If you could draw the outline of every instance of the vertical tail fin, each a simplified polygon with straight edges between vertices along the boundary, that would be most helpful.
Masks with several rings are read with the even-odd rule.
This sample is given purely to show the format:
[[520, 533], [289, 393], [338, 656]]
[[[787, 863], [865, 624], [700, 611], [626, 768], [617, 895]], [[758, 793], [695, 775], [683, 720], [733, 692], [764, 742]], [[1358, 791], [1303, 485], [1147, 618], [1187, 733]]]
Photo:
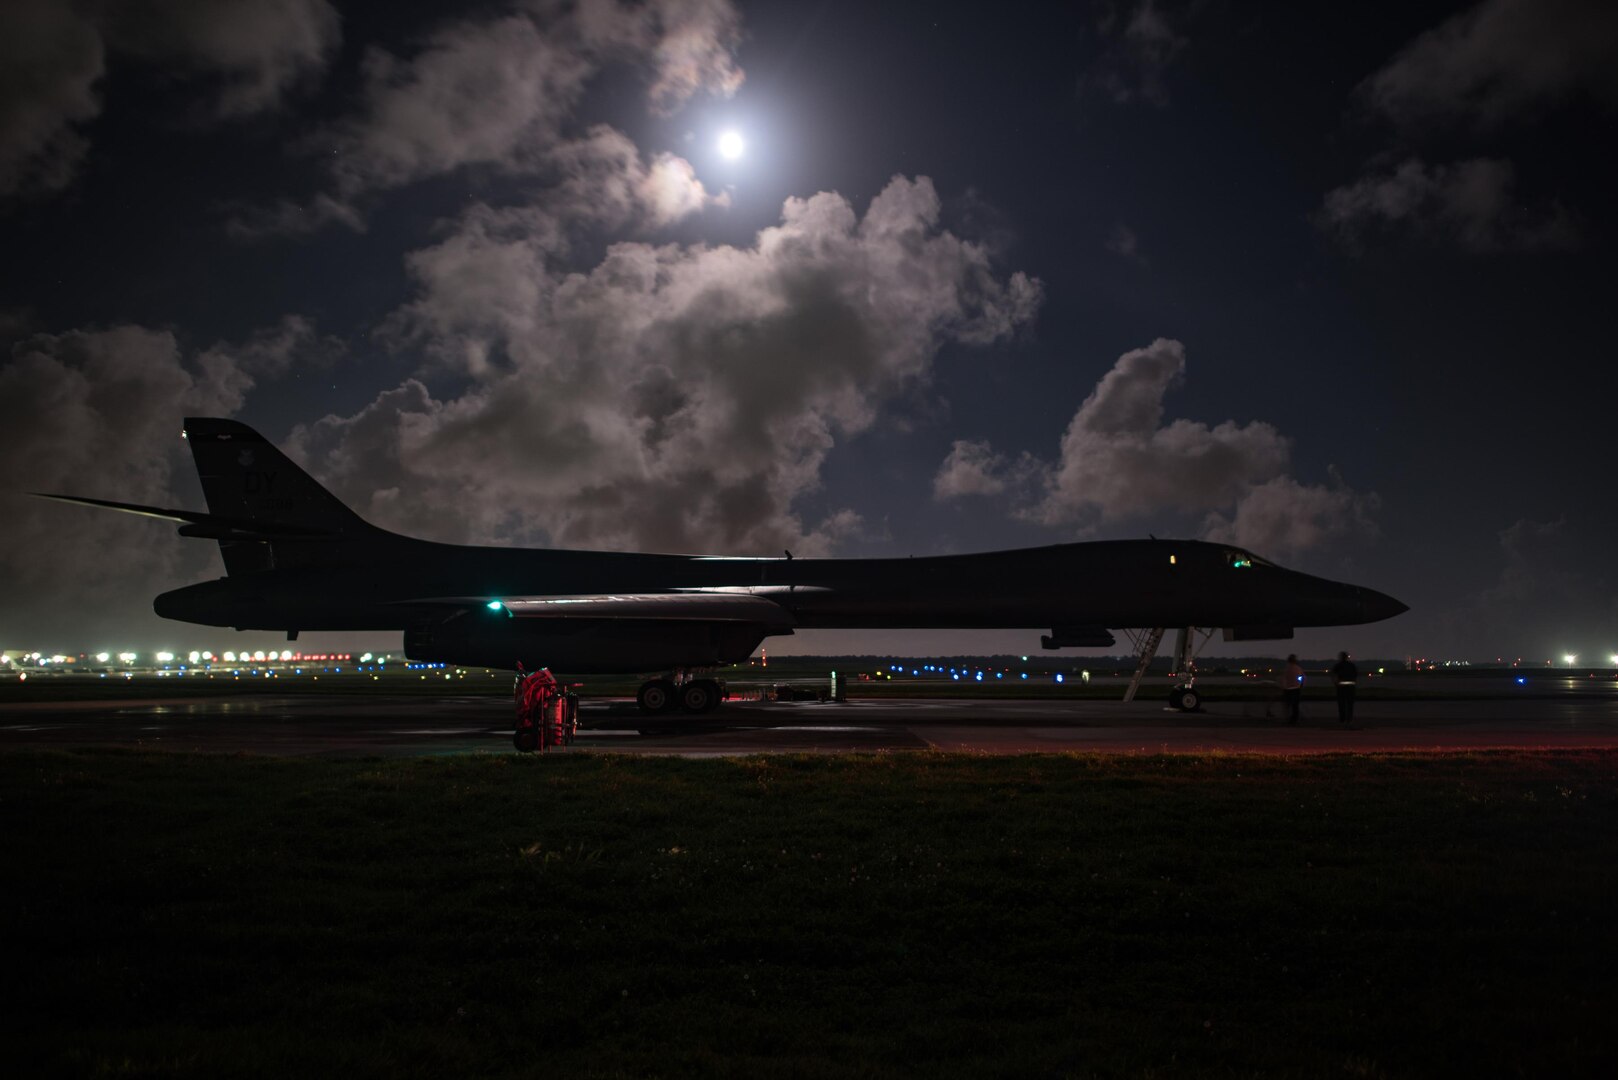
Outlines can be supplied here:
[[331, 561], [322, 555], [331, 551], [333, 541], [373, 536], [379, 533], [252, 428], [233, 420], [214, 418], [186, 418], [184, 432], [194, 458], [209, 511], [216, 516], [268, 526], [280, 525], [315, 530], [331, 538], [307, 541], [219, 541], [228, 573], [235, 575], [276, 566], [301, 565]]

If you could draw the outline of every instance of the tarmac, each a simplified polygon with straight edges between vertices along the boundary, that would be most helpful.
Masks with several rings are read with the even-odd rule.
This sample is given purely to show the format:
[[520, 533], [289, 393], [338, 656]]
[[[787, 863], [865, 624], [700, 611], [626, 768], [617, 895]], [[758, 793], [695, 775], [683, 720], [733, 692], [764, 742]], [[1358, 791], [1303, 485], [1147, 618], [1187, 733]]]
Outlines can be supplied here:
[[[999, 754], [1064, 752], [1309, 754], [1510, 749], [1618, 748], [1618, 693], [1582, 693], [1548, 697], [1359, 702], [1352, 725], [1339, 724], [1333, 703], [1306, 701], [1301, 724], [1286, 725], [1275, 702], [1210, 702], [1199, 713], [1180, 713], [1159, 701], [867, 699], [845, 703], [732, 701], [709, 714], [647, 716], [629, 699], [584, 700], [577, 737], [562, 753], [626, 753], [700, 756], [793, 753], [941, 751]], [[0, 752], [25, 748], [123, 747], [190, 752], [263, 754], [281, 756], [402, 756], [512, 752], [512, 703], [500, 696], [457, 697], [304, 695], [232, 696], [154, 700], [19, 703], [0, 706]]]

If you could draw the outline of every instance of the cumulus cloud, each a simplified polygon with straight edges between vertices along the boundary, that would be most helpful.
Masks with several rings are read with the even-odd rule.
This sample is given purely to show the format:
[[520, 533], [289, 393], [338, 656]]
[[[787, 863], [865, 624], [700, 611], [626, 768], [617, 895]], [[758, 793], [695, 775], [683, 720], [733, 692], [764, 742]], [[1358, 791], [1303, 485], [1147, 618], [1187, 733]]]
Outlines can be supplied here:
[[[934, 481], [939, 498], [1008, 492], [1016, 499], [1020, 516], [1048, 525], [1077, 525], [1085, 532], [1099, 524], [1166, 514], [1175, 517], [1202, 514], [1204, 535], [1276, 552], [1298, 551], [1344, 533], [1368, 529], [1376, 497], [1350, 491], [1339, 482], [1330, 488], [1301, 484], [1287, 475], [1291, 443], [1268, 423], [1226, 421], [1213, 426], [1181, 418], [1164, 423], [1164, 398], [1184, 379], [1185, 355], [1181, 342], [1159, 338], [1149, 346], [1123, 354], [1078, 409], [1063, 437], [1057, 461], [1046, 465], [1026, 457], [1013, 462], [984, 442], [956, 442]], [[1030, 477], [1039, 480], [1030, 496]]]
[[1319, 548], [1329, 541], [1342, 536], [1375, 536], [1374, 516], [1381, 502], [1374, 493], [1360, 493], [1347, 488], [1334, 473], [1332, 486], [1305, 485], [1288, 476], [1276, 476], [1247, 490], [1238, 500], [1232, 514], [1211, 513], [1203, 525], [1206, 539], [1232, 543], [1245, 548], [1275, 552], [1291, 552]]
[[1581, 90], [1610, 105], [1618, 105], [1618, 8], [1605, 0], [1488, 0], [1418, 36], [1362, 84], [1358, 93], [1373, 110], [1401, 123], [1462, 118], [1484, 127], [1524, 114], [1536, 107], [1565, 100]]
[[885, 400], [928, 377], [935, 353], [945, 342], [989, 343], [1028, 325], [1041, 299], [1040, 284], [1022, 274], [998, 274], [984, 250], [939, 226], [939, 200], [929, 180], [896, 177], [861, 215], [844, 197], [829, 192], [785, 202], [780, 224], [761, 231], [749, 248], [616, 243], [597, 267], [579, 274], [556, 270], [546, 218], [485, 209], [462, 220], [453, 235], [410, 259], [420, 295], [395, 319], [395, 329], [452, 356], [469, 357], [459, 395], [435, 394], [421, 381], [407, 382], [352, 417], [329, 417], [295, 432], [293, 449], [379, 524], [448, 539], [500, 539], [594, 547], [746, 552], [823, 550], [859, 524], [845, 511], [818, 523], [800, 520], [793, 501], [818, 485], [822, 459], [838, 439], [870, 427]]
[[934, 479], [934, 498], [946, 499], [970, 495], [994, 495], [1003, 492], [1008, 485], [1004, 475], [1009, 467], [1003, 455], [995, 453], [987, 440], [956, 440]]
[[95, 26], [69, 5], [52, 0], [13, 0], [0, 9], [0, 196], [59, 189], [70, 183], [88, 144], [76, 127], [97, 115], [101, 109], [96, 87], [105, 70], [105, 45]]
[[1165, 80], [1166, 72], [1188, 45], [1188, 39], [1177, 31], [1169, 14], [1161, 9], [1155, 0], [1141, 0], [1126, 14], [1121, 15], [1116, 8], [1109, 7], [1098, 21], [1097, 29], [1108, 45], [1083, 77], [1083, 85], [1119, 104], [1143, 101], [1162, 107], [1169, 101]]
[[1435, 242], [1451, 242], [1471, 252], [1568, 248], [1577, 245], [1579, 235], [1568, 212], [1557, 203], [1527, 208], [1516, 193], [1515, 170], [1510, 161], [1482, 157], [1433, 167], [1412, 157], [1389, 172], [1369, 175], [1327, 193], [1318, 221], [1350, 250], [1357, 250], [1369, 234], [1399, 229]]

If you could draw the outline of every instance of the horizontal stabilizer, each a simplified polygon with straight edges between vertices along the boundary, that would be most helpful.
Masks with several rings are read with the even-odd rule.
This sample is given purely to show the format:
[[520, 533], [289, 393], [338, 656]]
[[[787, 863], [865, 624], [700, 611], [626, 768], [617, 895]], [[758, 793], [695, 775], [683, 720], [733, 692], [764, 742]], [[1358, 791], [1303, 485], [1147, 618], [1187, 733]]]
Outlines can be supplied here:
[[180, 535], [195, 538], [248, 541], [311, 540], [334, 538], [336, 534], [326, 530], [268, 522], [260, 522], [211, 514], [89, 498], [36, 492], [32, 494], [37, 497], [181, 523]]

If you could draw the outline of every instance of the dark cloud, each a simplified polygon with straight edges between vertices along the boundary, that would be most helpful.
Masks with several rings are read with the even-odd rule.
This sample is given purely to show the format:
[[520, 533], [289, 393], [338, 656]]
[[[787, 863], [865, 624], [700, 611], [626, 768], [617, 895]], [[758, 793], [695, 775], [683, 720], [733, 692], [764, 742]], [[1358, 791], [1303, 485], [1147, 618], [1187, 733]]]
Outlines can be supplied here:
[[7, 585], [6, 615], [27, 619], [26, 627], [8, 618], [0, 622], [0, 638], [69, 632], [68, 642], [82, 642], [105, 628], [154, 622], [149, 597], [164, 589], [219, 572], [215, 545], [175, 542], [172, 525], [28, 498], [22, 491], [60, 493], [167, 506], [196, 505], [190, 462], [179, 432], [184, 415], [231, 415], [259, 382], [283, 374], [293, 362], [332, 361], [342, 353], [340, 342], [320, 336], [306, 319], [292, 315], [237, 342], [219, 342], [189, 355], [172, 332], [131, 325], [32, 336], [18, 343], [0, 369], [0, 460], [13, 464], [0, 504], [8, 528], [0, 536], [0, 576]]
[[294, 432], [294, 447], [363, 511], [389, 527], [459, 539], [536, 539], [573, 546], [751, 552], [826, 550], [861, 524], [844, 510], [821, 522], [803, 522], [794, 500], [817, 487], [824, 455], [840, 439], [871, 426], [886, 401], [928, 377], [936, 351], [948, 340], [980, 345], [1006, 337], [1030, 321], [1042, 296], [1037, 280], [996, 273], [983, 249], [939, 227], [939, 198], [928, 180], [898, 177], [859, 215], [846, 199], [830, 193], [786, 201], [779, 225], [761, 231], [750, 248], [616, 243], [587, 274], [551, 268], [553, 235], [516, 213], [483, 210], [464, 219], [445, 241], [410, 258], [421, 295], [395, 318], [395, 331], [462, 363], [465, 391], [438, 397], [413, 380], [349, 418], [330, 417]]
[[1135, 232], [1122, 222], [1117, 222], [1109, 233], [1106, 242], [1106, 249], [1142, 267], [1148, 265], [1146, 257], [1140, 250], [1138, 237]]
[[0, 197], [22, 192], [55, 190], [69, 185], [88, 144], [76, 126], [96, 116], [101, 109], [97, 86], [105, 70], [105, 47], [97, 28], [73, 7], [55, 0], [12, 0], [0, 9]]
[[1488, 0], [1418, 36], [1362, 84], [1358, 92], [1371, 109], [1399, 123], [1464, 120], [1479, 126], [1493, 125], [1567, 99], [1580, 90], [1612, 106], [1618, 104], [1618, 7], [1605, 0]]
[[14, 472], [3, 504], [7, 525], [0, 548], [0, 572], [7, 584], [7, 613], [27, 613], [27, 627], [7, 621], [1, 628], [10, 636], [25, 630], [45, 637], [64, 628], [80, 634], [117, 623], [150, 618], [150, 595], [205, 573], [214, 546], [174, 544], [171, 527], [29, 498], [16, 489], [85, 495], [124, 501], [176, 505], [171, 480], [185, 467], [178, 418], [191, 411], [222, 416], [238, 409], [254, 377], [221, 346], [188, 361], [171, 332], [124, 325], [108, 329], [36, 336], [19, 344], [0, 372], [0, 460], [25, 464], [26, 474]]
[[1170, 101], [1164, 79], [1168, 70], [1189, 44], [1189, 40], [1175, 29], [1173, 16], [1159, 7], [1156, 0], [1142, 0], [1124, 13], [1109, 5], [1098, 20], [1097, 30], [1107, 45], [1083, 76], [1082, 87], [1120, 104], [1144, 101], [1157, 106], [1165, 106]]
[[[1499, 532], [1500, 575], [1452, 612], [1444, 627], [1454, 649], [1469, 655], [1521, 659], [1534, 663], [1584, 651], [1591, 645], [1611, 650], [1618, 647], [1612, 628], [1618, 627], [1618, 584], [1610, 570], [1605, 541], [1594, 548], [1563, 518], [1545, 522], [1523, 517]], [[1604, 654], [1581, 656], [1586, 662], [1599, 663], [1607, 658]]]
[[327, 0], [137, 0], [105, 5], [81, 5], [58, 0], [11, 0], [0, 8], [0, 196], [35, 190], [56, 190], [70, 185], [89, 143], [81, 128], [101, 113], [100, 87], [109, 51], [128, 61], [162, 68], [170, 77], [206, 80], [206, 118], [236, 118], [276, 107], [295, 86], [321, 73], [329, 62], [340, 39], [340, 19]]
[[323, 74], [341, 40], [341, 18], [328, 0], [124, 0], [106, 7], [106, 32], [113, 49], [136, 60], [163, 66], [171, 75], [208, 81], [209, 112], [220, 118], [245, 116], [279, 106], [291, 91]]
[[1331, 537], [1367, 529], [1376, 500], [1338, 485], [1332, 489], [1301, 484], [1287, 475], [1291, 443], [1268, 423], [1226, 421], [1214, 426], [1183, 419], [1164, 422], [1164, 397], [1184, 379], [1185, 355], [1181, 342], [1160, 338], [1147, 347], [1124, 353], [1080, 406], [1063, 437], [1057, 461], [1044, 465], [1028, 457], [1011, 462], [985, 442], [957, 442], [934, 481], [938, 497], [1010, 492], [1019, 515], [1047, 525], [1076, 525], [1085, 533], [1099, 524], [1152, 517], [1179, 519], [1205, 514], [1203, 534], [1280, 554], [1316, 546]]
[[1387, 172], [1369, 175], [1327, 193], [1318, 221], [1350, 250], [1357, 250], [1371, 234], [1398, 230], [1436, 242], [1452, 243], [1471, 252], [1570, 248], [1576, 246], [1580, 237], [1570, 214], [1556, 202], [1529, 208], [1516, 193], [1515, 169], [1510, 161], [1482, 157], [1447, 165], [1429, 165], [1413, 157]]

